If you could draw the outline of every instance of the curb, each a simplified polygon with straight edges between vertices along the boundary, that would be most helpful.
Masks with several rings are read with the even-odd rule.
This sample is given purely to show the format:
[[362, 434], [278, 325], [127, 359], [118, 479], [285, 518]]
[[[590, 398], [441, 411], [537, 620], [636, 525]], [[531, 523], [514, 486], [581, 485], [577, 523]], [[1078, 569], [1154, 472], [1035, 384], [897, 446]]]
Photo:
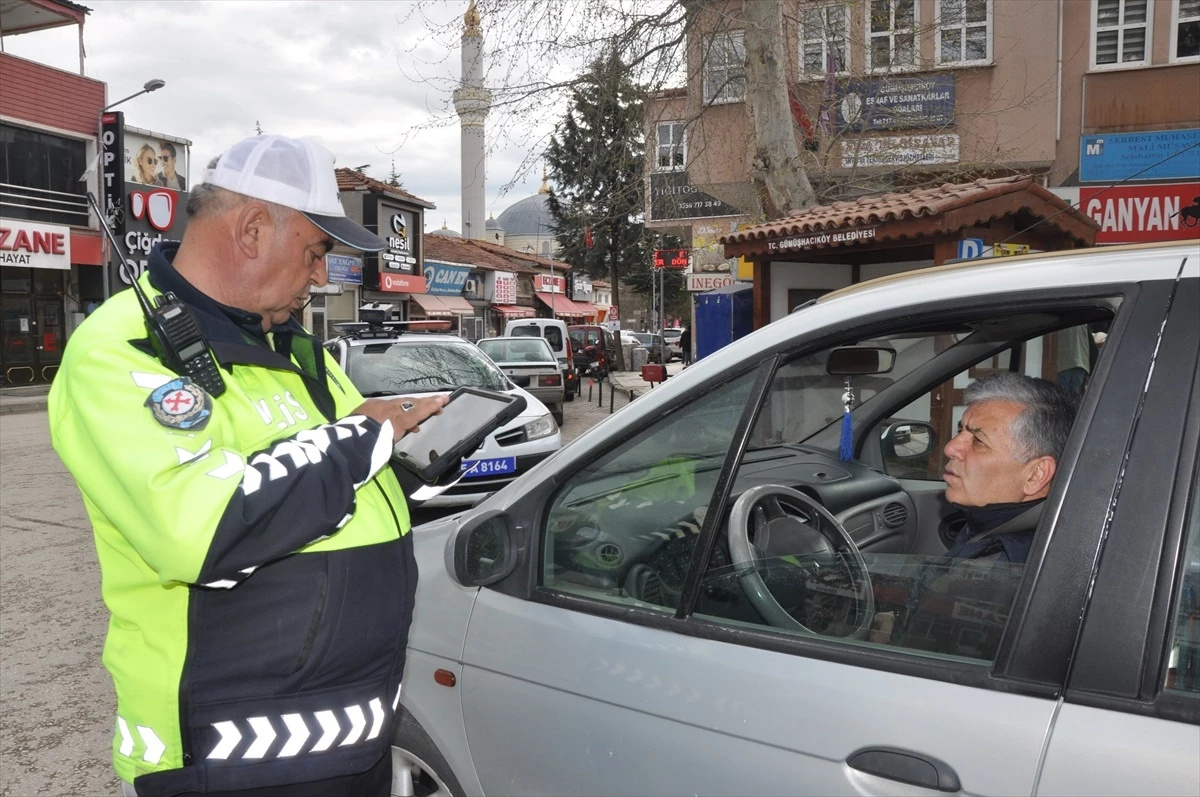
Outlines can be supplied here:
[[43, 397], [14, 401], [4, 402], [0, 402], [0, 414], [14, 414], [39, 412], [47, 410], [47, 399]]

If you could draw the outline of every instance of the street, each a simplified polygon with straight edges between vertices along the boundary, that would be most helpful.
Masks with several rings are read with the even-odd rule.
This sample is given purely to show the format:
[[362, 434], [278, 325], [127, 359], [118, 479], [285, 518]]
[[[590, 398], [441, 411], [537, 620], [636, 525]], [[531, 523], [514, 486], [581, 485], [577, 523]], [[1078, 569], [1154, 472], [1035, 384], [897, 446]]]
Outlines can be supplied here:
[[[108, 616], [100, 596], [100, 579], [91, 531], [77, 487], [51, 447], [46, 411], [0, 415], [0, 797], [39, 795], [98, 797], [119, 794], [119, 783], [110, 766], [116, 696], [100, 659]], [[564, 406], [563, 442], [570, 441], [609, 415], [609, 392], [605, 391], [603, 408], [595, 391], [589, 403], [587, 379], [581, 395]], [[414, 513], [414, 522], [423, 522], [456, 509], [433, 513]], [[628, 394], [617, 390], [614, 406], [617, 410], [628, 403]]]

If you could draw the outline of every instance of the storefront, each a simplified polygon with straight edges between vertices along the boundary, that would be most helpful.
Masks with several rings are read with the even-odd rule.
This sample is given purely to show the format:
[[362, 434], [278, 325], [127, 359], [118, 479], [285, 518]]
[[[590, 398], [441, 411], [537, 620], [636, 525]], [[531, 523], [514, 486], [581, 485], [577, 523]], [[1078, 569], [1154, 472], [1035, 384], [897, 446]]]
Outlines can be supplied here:
[[395, 307], [393, 320], [430, 317], [414, 297], [428, 293], [428, 286], [423, 271], [423, 212], [434, 205], [399, 189], [372, 179], [352, 170], [339, 168], [336, 172], [343, 205], [348, 216], [381, 237], [387, 245], [383, 251], [376, 253], [365, 253], [362, 260], [362, 281], [358, 296], [360, 303], [381, 302]]
[[566, 296], [566, 277], [540, 274], [535, 274], [532, 278], [534, 295], [544, 311], [551, 317], [561, 318], [569, 323], [578, 324], [593, 320], [597, 314], [597, 308], [590, 303], [574, 301]]

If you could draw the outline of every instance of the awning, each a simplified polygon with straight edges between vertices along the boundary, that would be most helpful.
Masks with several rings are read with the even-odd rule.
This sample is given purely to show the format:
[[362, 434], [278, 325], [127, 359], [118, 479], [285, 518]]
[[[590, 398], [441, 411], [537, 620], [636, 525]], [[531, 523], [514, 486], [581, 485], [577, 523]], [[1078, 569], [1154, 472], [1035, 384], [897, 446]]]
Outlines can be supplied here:
[[443, 302], [442, 298], [434, 295], [424, 294], [411, 294], [410, 298], [418, 304], [424, 311], [426, 316], [431, 317], [451, 317], [456, 314]]
[[576, 302], [561, 295], [545, 292], [535, 292], [535, 296], [554, 312], [557, 316], [572, 317], [585, 317], [593, 315], [597, 312], [595, 306], [587, 303]]
[[456, 314], [474, 314], [474, 307], [464, 298], [460, 296], [449, 296], [443, 295], [438, 297], [446, 306], [451, 311]]
[[522, 318], [525, 317], [534, 317], [535, 311], [530, 307], [511, 305], [497, 305], [492, 306], [494, 310], [508, 317]]

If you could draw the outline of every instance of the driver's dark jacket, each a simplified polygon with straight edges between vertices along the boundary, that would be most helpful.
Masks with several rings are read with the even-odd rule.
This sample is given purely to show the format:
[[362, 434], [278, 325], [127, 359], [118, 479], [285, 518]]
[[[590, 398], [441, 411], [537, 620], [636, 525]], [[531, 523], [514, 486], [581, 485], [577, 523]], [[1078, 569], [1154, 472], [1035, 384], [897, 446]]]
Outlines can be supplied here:
[[[112, 615], [103, 655], [117, 694], [112, 756], [117, 774], [141, 795], [307, 793], [295, 785], [334, 781], [370, 770], [386, 758], [397, 706], [417, 575], [405, 497], [387, 464], [393, 441], [391, 427], [354, 413], [364, 400], [312, 336], [293, 320], [263, 335], [260, 316], [220, 305], [188, 283], [171, 265], [178, 244], [157, 246], [139, 283], [152, 296], [170, 290], [194, 310], [224, 379], [225, 391], [215, 398], [169, 371], [149, 348], [141, 309], [132, 291], [116, 294], [83, 323], [68, 346], [48, 404], [53, 445], [78, 483], [96, 538], [103, 597]], [[162, 387], [192, 393], [212, 411], [202, 425], [179, 426], [153, 412], [166, 404], [155, 394]]]
[[967, 519], [954, 544], [944, 556], [949, 559], [980, 559], [1016, 563], [1024, 563], [1027, 559], [1045, 499], [1035, 501], [1003, 504], [994, 504], [983, 507], [960, 507]]

